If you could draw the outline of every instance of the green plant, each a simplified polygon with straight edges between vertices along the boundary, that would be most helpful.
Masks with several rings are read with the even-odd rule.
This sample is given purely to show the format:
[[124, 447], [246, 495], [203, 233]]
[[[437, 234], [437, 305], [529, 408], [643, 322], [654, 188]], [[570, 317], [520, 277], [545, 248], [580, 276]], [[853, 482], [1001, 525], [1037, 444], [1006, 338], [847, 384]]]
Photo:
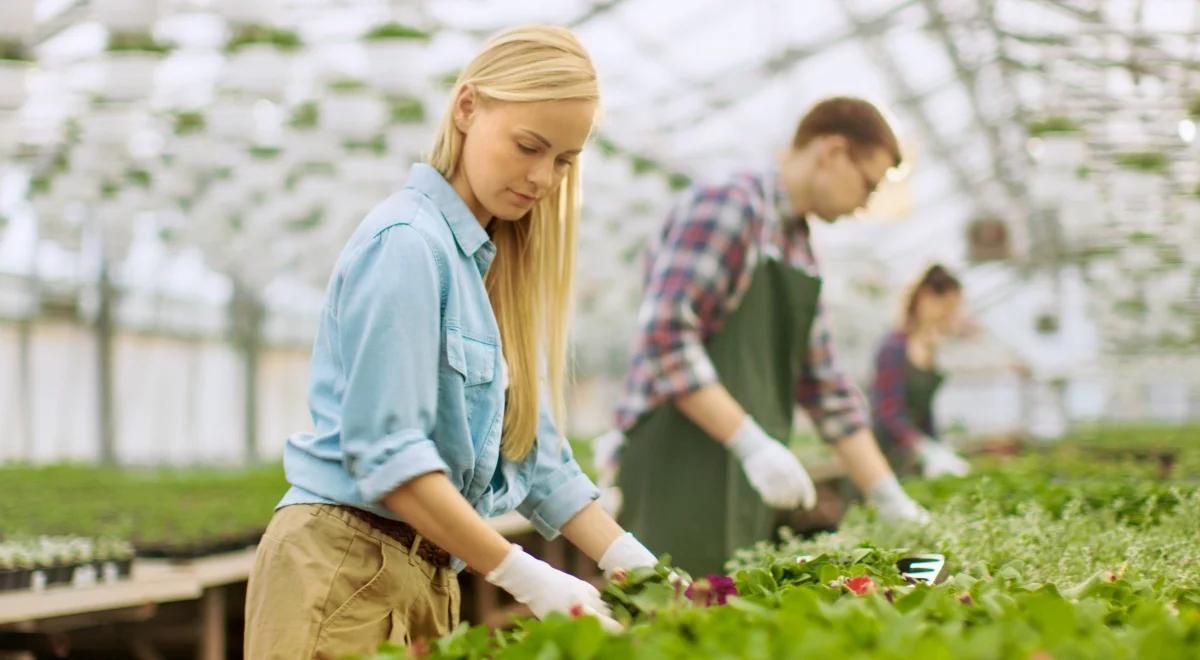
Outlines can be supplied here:
[[273, 159], [279, 156], [282, 152], [279, 147], [262, 145], [254, 145], [249, 148], [248, 152], [251, 157], [258, 159]]
[[195, 134], [203, 132], [206, 126], [206, 121], [203, 113], [195, 111], [182, 111], [174, 114], [174, 133], [181, 136]]
[[152, 175], [146, 170], [138, 168], [131, 168], [125, 172], [125, 179], [129, 184], [144, 188], [149, 188], [152, 181]]
[[654, 161], [644, 156], [636, 155], [631, 158], [631, 163], [632, 169], [635, 174], [646, 174], [658, 170], [660, 166]]
[[320, 209], [315, 209], [303, 216], [289, 221], [285, 224], [285, 229], [290, 232], [299, 233], [310, 231], [320, 226], [324, 217], [324, 212]]
[[47, 175], [36, 175], [30, 181], [30, 196], [35, 197], [49, 194], [52, 186], [52, 178]]
[[413, 40], [425, 42], [429, 41], [431, 37], [430, 33], [416, 28], [398, 23], [390, 22], [376, 27], [364, 34], [363, 39], [367, 41], [398, 40]]
[[1128, 152], [1116, 155], [1115, 161], [1118, 166], [1130, 170], [1157, 173], [1165, 172], [1169, 164], [1167, 156], [1160, 152]]
[[329, 83], [327, 87], [330, 91], [338, 93], [357, 93], [368, 89], [368, 86], [363, 81], [355, 79], [339, 79]]
[[237, 29], [226, 44], [225, 49], [226, 53], [232, 54], [250, 45], [268, 45], [287, 52], [295, 51], [303, 48], [303, 43], [297, 33], [283, 29], [262, 25], [246, 25]]
[[362, 152], [371, 153], [377, 155], [382, 155], [387, 153], [387, 139], [382, 135], [378, 135], [373, 138], [363, 141], [347, 141], [343, 143], [343, 147], [348, 151], [355, 152]]
[[1143, 300], [1137, 299], [1129, 299], [1116, 302], [1113, 309], [1119, 314], [1123, 316], [1140, 317], [1146, 313], [1147, 309], [1147, 305]]
[[144, 32], [113, 32], [109, 35], [106, 48], [107, 52], [141, 52], [161, 54], [166, 54], [174, 47], [170, 44], [156, 41], [151, 34]]
[[1187, 110], [1189, 118], [1195, 121], [1200, 121], [1200, 94], [1199, 94], [1192, 97], [1188, 105], [1188, 110]]
[[1059, 321], [1057, 315], [1050, 313], [1042, 313], [1037, 316], [1035, 320], [1035, 328], [1038, 333], [1044, 335], [1051, 335], [1057, 333], [1059, 328]]
[[308, 101], [300, 104], [294, 109], [289, 120], [289, 126], [296, 129], [310, 129], [316, 127], [319, 119], [319, 107], [316, 101]]
[[668, 179], [669, 188], [674, 191], [680, 191], [686, 189], [692, 185], [692, 179], [686, 175], [679, 173], [670, 173]]
[[30, 62], [34, 59], [31, 53], [23, 42], [16, 40], [2, 39], [0, 42], [0, 61], [21, 62]]
[[[977, 459], [973, 476], [911, 483], [906, 488], [933, 510], [933, 522], [925, 526], [896, 525], [877, 519], [872, 510], [853, 508], [838, 532], [807, 539], [785, 534], [780, 544], [763, 543], [739, 553], [731, 563], [738, 595], [722, 606], [700, 607], [671, 588], [666, 566], [638, 570], [605, 586], [601, 593], [627, 628], [618, 635], [605, 634], [593, 618], [553, 615], [542, 621], [524, 620], [507, 632], [463, 625], [445, 637], [408, 648], [384, 645], [375, 660], [410, 658], [617, 658], [934, 657], [978, 659], [1192, 657], [1200, 637], [1200, 549], [1193, 536], [1200, 525], [1200, 493], [1194, 476], [1200, 472], [1185, 454], [1195, 457], [1198, 428], [1100, 427], [1079, 430], [1057, 447], [1013, 458]], [[1151, 466], [1127, 460], [1104, 461], [1096, 448], [1137, 450], [1165, 445], [1177, 446], [1184, 471], [1177, 477], [1163, 477]], [[935, 585], [913, 584], [895, 566], [907, 549], [945, 553], [949, 577]]]
[[1081, 133], [1083, 129], [1081, 125], [1073, 119], [1062, 116], [1052, 116], [1032, 122], [1028, 127], [1029, 136], [1038, 137], [1050, 134], [1077, 134]]
[[390, 118], [393, 123], [422, 123], [425, 119], [425, 111], [424, 104], [418, 99], [410, 97], [395, 97], [389, 100], [390, 108]]
[[452, 89], [457, 82], [458, 77], [460, 73], [458, 70], [454, 70], [443, 73], [436, 78], [436, 82], [439, 87], [447, 90]]

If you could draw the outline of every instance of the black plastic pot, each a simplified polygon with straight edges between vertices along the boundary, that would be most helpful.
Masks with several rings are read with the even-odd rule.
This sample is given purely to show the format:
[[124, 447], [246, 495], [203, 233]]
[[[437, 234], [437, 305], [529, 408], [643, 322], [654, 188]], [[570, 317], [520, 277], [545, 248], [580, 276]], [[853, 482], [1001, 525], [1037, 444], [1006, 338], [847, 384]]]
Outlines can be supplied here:
[[31, 586], [32, 578], [32, 570], [23, 568], [0, 570], [0, 591], [28, 590]]

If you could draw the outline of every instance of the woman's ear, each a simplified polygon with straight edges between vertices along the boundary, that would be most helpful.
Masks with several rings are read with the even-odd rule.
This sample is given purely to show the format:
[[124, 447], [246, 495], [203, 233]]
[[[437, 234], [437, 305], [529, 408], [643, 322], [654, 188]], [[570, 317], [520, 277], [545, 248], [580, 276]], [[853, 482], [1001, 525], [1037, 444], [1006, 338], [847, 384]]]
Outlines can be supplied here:
[[461, 87], [455, 100], [454, 111], [454, 122], [459, 131], [465, 133], [471, 125], [478, 107], [478, 100], [474, 87], [470, 85], [465, 85]]

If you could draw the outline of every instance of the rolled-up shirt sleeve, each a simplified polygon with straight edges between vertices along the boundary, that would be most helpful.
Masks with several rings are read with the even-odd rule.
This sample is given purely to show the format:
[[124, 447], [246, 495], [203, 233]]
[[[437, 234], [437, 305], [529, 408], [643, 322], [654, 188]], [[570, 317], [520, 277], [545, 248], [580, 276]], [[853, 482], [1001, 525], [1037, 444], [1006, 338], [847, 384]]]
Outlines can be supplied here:
[[548, 401], [544, 395], [541, 400], [536, 445], [536, 462], [528, 495], [518, 507], [518, 512], [529, 520], [540, 534], [549, 540], [558, 536], [560, 528], [592, 501], [598, 499], [599, 491], [592, 481], [582, 471], [574, 457], [567, 439], [560, 434], [549, 410]]
[[346, 261], [337, 297], [338, 351], [345, 377], [342, 401], [341, 440], [345, 466], [355, 481], [362, 499], [377, 504], [387, 494], [421, 474], [449, 470], [432, 437], [437, 405], [441, 326], [441, 280], [434, 252], [415, 228], [399, 224], [381, 232]]

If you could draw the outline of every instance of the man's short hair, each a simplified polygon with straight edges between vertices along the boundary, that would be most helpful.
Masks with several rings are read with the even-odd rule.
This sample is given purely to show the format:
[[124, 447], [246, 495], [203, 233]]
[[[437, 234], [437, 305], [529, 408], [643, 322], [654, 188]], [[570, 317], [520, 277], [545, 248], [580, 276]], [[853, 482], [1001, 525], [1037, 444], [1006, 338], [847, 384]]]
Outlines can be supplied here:
[[893, 166], [898, 166], [902, 160], [897, 138], [881, 112], [872, 104], [864, 100], [851, 97], [833, 97], [821, 101], [808, 111], [801, 120], [793, 139], [793, 148], [802, 148], [818, 137], [828, 135], [841, 135], [850, 142], [854, 151], [858, 154], [881, 147], [893, 158]]

